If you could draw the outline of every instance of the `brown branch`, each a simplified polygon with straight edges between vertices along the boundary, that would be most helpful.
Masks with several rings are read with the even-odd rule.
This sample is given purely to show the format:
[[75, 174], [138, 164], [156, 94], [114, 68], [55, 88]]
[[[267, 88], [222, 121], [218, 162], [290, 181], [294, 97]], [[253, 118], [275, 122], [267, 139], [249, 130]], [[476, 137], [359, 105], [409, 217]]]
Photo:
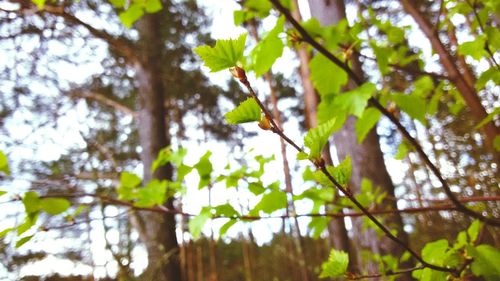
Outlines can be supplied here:
[[120, 103], [101, 94], [93, 91], [83, 90], [85, 91], [75, 91], [71, 92], [71, 96], [94, 100], [98, 102], [108, 106], [116, 109], [135, 118], [137, 117], [138, 113], [126, 106]]
[[[416, 139], [411, 136], [411, 135], [395, 116], [392, 114], [374, 98], [372, 96], [369, 100], [369, 104], [377, 109], [393, 123], [403, 135], [412, 145], [420, 156], [424, 161], [440, 182], [447, 196], [457, 208], [457, 210], [461, 212], [488, 224], [498, 227], [500, 227], [500, 220], [493, 218], [487, 217], [468, 208], [459, 201], [453, 192], [437, 167], [433, 164]], [[286, 18], [296, 29], [302, 37], [302, 40], [309, 44], [335, 64], [343, 69], [358, 86], [364, 83], [364, 79], [360, 77], [346, 64], [341, 61], [337, 58], [323, 46], [313, 38], [310, 35], [293, 17], [288, 9], [282, 6], [278, 0], [269, 0]]]

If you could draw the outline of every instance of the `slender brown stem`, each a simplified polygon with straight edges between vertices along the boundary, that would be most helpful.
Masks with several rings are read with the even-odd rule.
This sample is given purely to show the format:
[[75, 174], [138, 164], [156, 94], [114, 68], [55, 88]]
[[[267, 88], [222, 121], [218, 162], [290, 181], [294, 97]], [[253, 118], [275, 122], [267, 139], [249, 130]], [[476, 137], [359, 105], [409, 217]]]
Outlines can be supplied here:
[[415, 271], [415, 270], [419, 270], [425, 268], [422, 266], [419, 266], [410, 268], [404, 269], [402, 269], [398, 271], [393, 271], [395, 272], [389, 271], [384, 273], [372, 274], [370, 275], [356, 276], [349, 277], [346, 279], [351, 280], [358, 280], [367, 279], [378, 278], [387, 276], [391, 276], [403, 274]]
[[[433, 164], [416, 139], [411, 136], [411, 135], [395, 116], [393, 115], [372, 96], [369, 100], [369, 104], [377, 109], [393, 123], [400, 130], [403, 135], [415, 148], [417, 152], [440, 182], [446, 194], [449, 198], [456, 206], [458, 211], [459, 211], [483, 222], [500, 228], [500, 220], [495, 218], [487, 217], [468, 208], [459, 201], [437, 167]], [[316, 50], [345, 71], [349, 76], [358, 86], [364, 83], [364, 79], [360, 77], [346, 64], [342, 62], [317, 41], [294, 19], [289, 10], [282, 6], [278, 0], [269, 0], [286, 18], [296, 29], [302, 37], [302, 40], [313, 46]]]

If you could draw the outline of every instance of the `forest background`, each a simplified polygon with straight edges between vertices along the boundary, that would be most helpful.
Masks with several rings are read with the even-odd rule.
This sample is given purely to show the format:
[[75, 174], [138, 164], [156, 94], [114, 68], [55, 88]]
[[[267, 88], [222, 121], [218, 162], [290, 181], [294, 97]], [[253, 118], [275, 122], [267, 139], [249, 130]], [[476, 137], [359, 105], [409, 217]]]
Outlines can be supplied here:
[[[332, 1], [323, 0], [297, 1], [257, 0], [216, 2], [229, 11], [221, 14], [210, 1], [19, 1], [0, 1], [1, 76], [0, 89], [0, 198], [3, 212], [0, 228], [0, 279], [17, 280], [317, 280], [321, 278], [399, 280], [498, 280], [500, 273], [494, 262], [500, 260], [498, 229], [500, 222], [498, 210], [499, 93], [500, 5], [492, 0], [440, 1], [384, 0]], [[211, 30], [211, 20], [225, 28]], [[240, 28], [225, 29], [232, 22]]]

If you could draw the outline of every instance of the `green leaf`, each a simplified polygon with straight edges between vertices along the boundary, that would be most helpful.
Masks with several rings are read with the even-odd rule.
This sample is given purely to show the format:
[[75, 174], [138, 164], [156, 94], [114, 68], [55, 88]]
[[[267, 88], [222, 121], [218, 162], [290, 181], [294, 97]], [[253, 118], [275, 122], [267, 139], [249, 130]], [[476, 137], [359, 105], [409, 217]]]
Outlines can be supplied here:
[[341, 68], [332, 62], [327, 58], [321, 54], [317, 54], [309, 63], [310, 69], [310, 78], [321, 96], [336, 94], [340, 92], [341, 87], [345, 85], [348, 81], [348, 77], [346, 72]]
[[494, 138], [493, 145], [493, 146], [496, 151], [500, 151], [500, 135], [498, 135]]
[[304, 138], [304, 145], [309, 148], [309, 158], [314, 159], [320, 157], [322, 149], [328, 141], [329, 138], [333, 131], [335, 123], [335, 119], [331, 119], [315, 128], [309, 130]]
[[458, 50], [460, 54], [466, 56], [470, 56], [476, 60], [479, 60], [484, 57], [488, 55], [488, 54], [485, 49], [486, 37], [483, 35], [479, 35], [481, 36], [476, 36], [474, 40], [462, 43], [459, 47]]
[[226, 123], [227, 122], [230, 124], [239, 124], [249, 122], [259, 121], [261, 118], [261, 110], [254, 98], [250, 97], [241, 103], [238, 107], [231, 111], [225, 114]]
[[411, 117], [419, 121], [423, 124], [426, 124], [426, 120], [425, 116], [426, 112], [426, 103], [425, 99], [417, 95], [413, 94], [409, 95], [403, 94], [395, 94], [391, 95], [391, 99], [406, 113]]
[[251, 52], [251, 56], [253, 64], [253, 70], [255, 71], [255, 75], [258, 77], [262, 75], [267, 72], [278, 58], [282, 56], [284, 45], [282, 41], [278, 36], [284, 29], [285, 19], [282, 15], [278, 20], [275, 27], [269, 32], [269, 34], [260, 41]]
[[245, 32], [236, 39], [222, 40], [217, 40], [215, 47], [205, 46], [201, 46], [194, 49], [194, 50], [201, 58], [204, 62], [207, 67], [211, 69], [211, 72], [215, 72], [223, 70], [237, 65], [242, 59], [247, 35]]
[[210, 151], [207, 151], [200, 159], [199, 161], [194, 167], [198, 172], [200, 179], [198, 187], [200, 189], [203, 187], [207, 186], [211, 181], [211, 174], [213, 170], [213, 168], [212, 164], [209, 159], [212, 154]]
[[272, 7], [272, 4], [267, 0], [248, 0], [244, 2], [243, 1], [245, 7], [258, 13], [261, 18], [265, 17], [270, 14], [269, 13]]
[[220, 205], [212, 207], [214, 211], [216, 216], [231, 217], [238, 216], [239, 214], [230, 203]]
[[267, 214], [270, 214], [275, 211], [285, 208], [287, 205], [287, 197], [285, 192], [278, 190], [274, 190], [270, 192], [265, 194], [264, 194], [259, 203], [257, 203], [255, 207], [251, 210], [250, 214], [254, 215], [258, 215], [260, 210], [261, 211]]
[[123, 8], [125, 6], [126, 2], [126, 0], [109, 0], [110, 3], [116, 8]]
[[178, 167], [177, 172], [177, 177], [176, 181], [180, 183], [181, 182], [183, 181], [184, 177], [192, 171], [194, 167], [189, 166], [184, 164], [182, 164]]
[[146, 0], [145, 7], [146, 12], [149, 13], [154, 13], [159, 11], [162, 9], [162, 5], [160, 0]]
[[0, 172], [6, 173], [5, 174], [6, 176], [10, 175], [10, 170], [7, 157], [0, 149]]
[[500, 251], [492, 246], [483, 244], [476, 247], [471, 250], [469, 254], [473, 257], [473, 261], [471, 265], [471, 269], [473, 273], [477, 276], [481, 276], [487, 281], [491, 281], [500, 280], [500, 268], [498, 265], [498, 261], [500, 261]]
[[467, 233], [471, 243], [474, 243], [476, 240], [478, 236], [481, 226], [481, 225], [480, 221], [476, 220], [474, 220], [472, 224], [469, 227], [467, 231]]
[[7, 228], [1, 231], [0, 232], [0, 238], [2, 238], [10, 232], [16, 229], [14, 228]]
[[227, 233], [227, 232], [232, 226], [238, 222], [236, 219], [231, 219], [223, 225], [222, 226], [219, 231], [219, 236], [222, 236]]
[[118, 199], [123, 200], [132, 200], [136, 198], [136, 188], [138, 187], [142, 180], [136, 175], [132, 173], [126, 172], [122, 172], [120, 175], [120, 184], [117, 189], [118, 197]]
[[357, 139], [358, 143], [362, 143], [366, 136], [370, 131], [377, 123], [381, 116], [381, 112], [374, 108], [367, 108], [356, 122], [355, 126], [355, 130], [357, 135]]
[[401, 160], [405, 159], [408, 154], [410, 150], [410, 148], [407, 143], [406, 141], [402, 141], [398, 147], [397, 151], [394, 157], [395, 157], [396, 160]]
[[36, 223], [38, 219], [39, 213], [40, 212], [34, 212], [36, 213], [27, 214], [25, 218], [24, 219], [23, 223], [22, 223], [16, 227], [18, 235], [21, 235], [33, 227]]
[[146, 186], [137, 190], [137, 200], [134, 204], [134, 206], [139, 207], [151, 207], [157, 205], [161, 205], [165, 202], [166, 198], [168, 182], [165, 180], [161, 181], [157, 179], [153, 179], [153, 180], [149, 182]]
[[333, 248], [330, 253], [328, 260], [321, 265], [322, 269], [321, 273], [319, 277], [322, 278], [329, 278], [342, 277], [346, 273], [349, 261], [348, 254], [342, 251], [338, 251]]
[[7, 192], [2, 190], [0, 190], [0, 196], [5, 195], [3, 194], [7, 194]]
[[327, 166], [327, 170], [339, 184], [344, 185], [346, 185], [349, 181], [351, 177], [352, 171], [352, 164], [350, 156], [348, 155], [340, 164], [334, 167], [332, 166]]
[[485, 88], [486, 84], [490, 81], [492, 81], [494, 85], [500, 85], [500, 70], [494, 67], [491, 67], [480, 75], [476, 83], [476, 90], [481, 90]]
[[493, 120], [496, 116], [500, 115], [500, 107], [496, 107], [492, 112], [487, 115], [482, 121], [475, 126], [475, 129], [478, 129], [482, 127]]
[[32, 1], [38, 8], [38, 9], [42, 10], [44, 8], [46, 1], [47, 0], [32, 0]]
[[364, 111], [368, 101], [373, 94], [376, 90], [375, 84], [370, 83], [366, 83], [353, 90], [346, 92], [335, 97], [333, 103], [333, 108], [342, 110], [347, 113], [360, 117]]
[[198, 239], [200, 235], [204, 225], [211, 217], [210, 207], [203, 207], [199, 215], [196, 216], [190, 220], [188, 226], [189, 226], [189, 230], [194, 239]]
[[428, 243], [427, 243], [422, 250], [422, 258], [427, 262], [435, 265], [442, 266], [443, 264], [444, 258], [446, 257], [446, 253], [449, 247], [448, 241], [446, 239], [443, 239]]
[[417, 80], [413, 83], [414, 89], [411, 94], [417, 95], [421, 97], [426, 97], [433, 91], [435, 87], [432, 78], [427, 75], [423, 75], [425, 76], [422, 76]]
[[326, 229], [331, 218], [327, 217], [313, 217], [308, 225], [308, 229], [311, 231], [311, 235], [313, 239], [318, 239], [320, 236], [325, 230]]
[[128, 9], [124, 11], [119, 13], [119, 18], [122, 23], [128, 28], [131, 28], [134, 23], [141, 17], [144, 15], [144, 11], [141, 5], [136, 4], [132, 4]]
[[61, 198], [45, 198], [41, 200], [41, 209], [46, 212], [52, 215], [57, 215], [66, 211], [71, 205], [71, 204], [67, 199]]
[[35, 235], [29, 235], [31, 236], [27, 236], [20, 239], [16, 242], [15, 246], [16, 248], [20, 248], [23, 245], [31, 240], [34, 236]]
[[41, 207], [41, 201], [37, 193], [32, 191], [30, 191], [25, 193], [24, 198], [23, 196], [22, 201], [25, 207], [26, 213], [30, 214], [33, 213], [40, 211]]

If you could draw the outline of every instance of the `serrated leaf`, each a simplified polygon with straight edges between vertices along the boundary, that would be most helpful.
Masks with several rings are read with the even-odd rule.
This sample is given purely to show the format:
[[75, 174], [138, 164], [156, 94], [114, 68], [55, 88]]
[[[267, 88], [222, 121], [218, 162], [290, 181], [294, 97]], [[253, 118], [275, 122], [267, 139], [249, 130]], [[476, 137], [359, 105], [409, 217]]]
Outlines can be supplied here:
[[149, 182], [146, 186], [137, 190], [137, 200], [134, 204], [134, 206], [139, 207], [151, 207], [157, 205], [162, 205], [166, 199], [168, 182], [165, 180], [161, 181], [157, 179], [153, 179], [153, 180]]
[[275, 27], [269, 32], [269, 34], [260, 41], [251, 52], [251, 56], [253, 64], [252, 67], [255, 72], [255, 75], [258, 77], [262, 75], [267, 72], [278, 58], [282, 56], [284, 45], [282, 41], [278, 36], [284, 29], [285, 19], [282, 15], [278, 20]]
[[250, 97], [241, 103], [238, 107], [231, 111], [225, 114], [226, 123], [227, 122], [230, 124], [239, 124], [249, 122], [259, 121], [261, 117], [261, 110], [254, 98]]
[[260, 210], [261, 211], [267, 214], [270, 214], [275, 211], [285, 208], [287, 205], [287, 197], [285, 192], [278, 190], [274, 190], [270, 192], [265, 194], [264, 194], [260, 201], [256, 205], [251, 211], [250, 214], [254, 215], [258, 215]]
[[67, 199], [61, 198], [45, 198], [41, 200], [41, 209], [46, 212], [52, 215], [57, 215], [66, 211], [71, 205], [71, 204]]
[[316, 88], [321, 96], [336, 94], [340, 92], [341, 87], [345, 85], [348, 81], [348, 77], [346, 72], [341, 68], [332, 62], [327, 58], [321, 54], [317, 54], [309, 63], [310, 69], [310, 78]]
[[319, 158], [322, 150], [325, 145], [328, 141], [329, 138], [333, 131], [335, 124], [335, 119], [331, 119], [315, 128], [309, 130], [304, 138], [304, 144], [309, 150], [309, 158]]
[[342, 251], [338, 251], [333, 248], [330, 253], [328, 260], [321, 265], [322, 269], [321, 273], [319, 277], [322, 278], [329, 278], [342, 277], [346, 273], [349, 261], [348, 254]]
[[189, 230], [194, 239], [198, 239], [205, 224], [211, 217], [211, 213], [210, 211], [211, 209], [209, 207], [205, 207], [201, 210], [200, 214], [191, 219], [188, 224], [189, 228]]
[[210, 67], [211, 72], [215, 72], [223, 70], [237, 65], [239, 61], [243, 58], [243, 53], [245, 45], [247, 35], [245, 32], [236, 39], [221, 40], [217, 40], [215, 47], [205, 46], [201, 46], [194, 49], [194, 50], [201, 58], [204, 62], [205, 66]]
[[0, 153], [0, 172], [6, 173], [5, 174], [6, 176], [10, 175], [10, 170], [7, 157], [1, 150]]
[[41, 201], [37, 193], [32, 191], [30, 191], [25, 193], [24, 197], [22, 199], [27, 214], [38, 212], [41, 208]]
[[144, 15], [144, 11], [141, 5], [136, 4], [132, 4], [128, 9], [124, 11], [119, 13], [119, 18], [122, 23], [128, 28], [131, 28], [134, 23], [140, 18]]
[[352, 165], [350, 156], [348, 155], [340, 164], [334, 167], [332, 166], [327, 166], [327, 170], [339, 184], [344, 185], [346, 185], [349, 181], [351, 177], [352, 171]]
[[20, 248], [23, 245], [31, 240], [34, 236], [35, 235], [29, 235], [31, 236], [27, 236], [20, 239], [16, 242], [15, 246], [16, 248]]
[[360, 117], [364, 111], [369, 99], [377, 89], [373, 83], [366, 83], [353, 90], [344, 93], [339, 95], [334, 98], [332, 107], [336, 109], [340, 109], [348, 114], [352, 114], [356, 116]]
[[367, 108], [356, 122], [355, 126], [355, 130], [357, 135], [357, 139], [358, 143], [362, 143], [364, 140], [366, 136], [370, 131], [377, 123], [381, 116], [381, 112], [374, 108]]

